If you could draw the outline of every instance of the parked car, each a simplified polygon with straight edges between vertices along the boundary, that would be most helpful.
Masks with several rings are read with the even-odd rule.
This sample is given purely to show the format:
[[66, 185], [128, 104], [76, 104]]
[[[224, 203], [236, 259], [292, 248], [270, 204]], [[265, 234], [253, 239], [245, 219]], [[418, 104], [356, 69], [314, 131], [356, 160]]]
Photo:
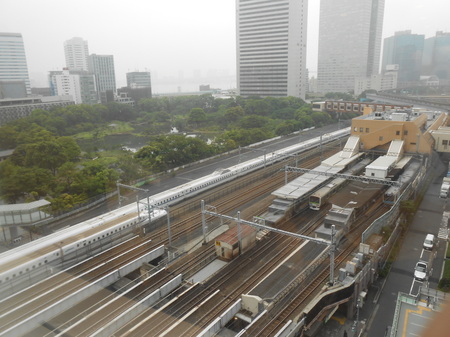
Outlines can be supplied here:
[[435, 240], [435, 236], [432, 234], [427, 234], [423, 244], [423, 248], [427, 250], [431, 250], [433, 249]]
[[414, 274], [414, 278], [417, 280], [421, 281], [425, 281], [427, 276], [427, 263], [426, 263], [422, 261], [418, 261], [415, 267]]

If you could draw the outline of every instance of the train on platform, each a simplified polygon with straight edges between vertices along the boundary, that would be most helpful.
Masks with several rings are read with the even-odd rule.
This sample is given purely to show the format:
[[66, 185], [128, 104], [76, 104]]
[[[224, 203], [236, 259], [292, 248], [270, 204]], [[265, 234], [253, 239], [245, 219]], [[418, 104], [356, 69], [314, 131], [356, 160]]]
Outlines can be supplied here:
[[[66, 259], [81, 255], [94, 246], [101, 246], [105, 238], [118, 234], [127, 235], [137, 228], [150, 221], [152, 222], [164, 217], [168, 214], [162, 208], [179, 202], [206, 190], [271, 164], [282, 160], [292, 155], [306, 151], [322, 144], [337, 140], [350, 134], [350, 128], [345, 128], [282, 149], [230, 167], [225, 169], [217, 170], [211, 174], [141, 200], [138, 204], [141, 208], [139, 216], [136, 204], [130, 204], [108, 213], [88, 220], [32, 242], [0, 254], [0, 260], [2, 264], [0, 268], [0, 290], [6, 283], [13, 284], [17, 278], [26, 278], [31, 279], [32, 275], [40, 269], [50, 269], [49, 265], [61, 267]], [[148, 205], [151, 208], [148, 216]], [[143, 215], [146, 211], [147, 215]], [[102, 225], [105, 229], [101, 229]]]
[[[384, 193], [383, 199], [383, 203], [391, 206], [394, 205], [405, 190], [415, 178], [418, 174], [421, 167], [421, 163], [417, 161], [412, 161], [404, 171], [399, 174], [396, 180], [401, 184], [398, 186], [392, 186], [388, 188]], [[413, 190], [416, 186], [412, 186]]]
[[[342, 177], [337, 177], [310, 195], [309, 200], [309, 208], [313, 210], [320, 210], [321, 207], [327, 203], [328, 199], [342, 187], [347, 181], [347, 179]], [[343, 174], [350, 175], [359, 175], [370, 162], [370, 159], [364, 159], [352, 167], [345, 171]]]

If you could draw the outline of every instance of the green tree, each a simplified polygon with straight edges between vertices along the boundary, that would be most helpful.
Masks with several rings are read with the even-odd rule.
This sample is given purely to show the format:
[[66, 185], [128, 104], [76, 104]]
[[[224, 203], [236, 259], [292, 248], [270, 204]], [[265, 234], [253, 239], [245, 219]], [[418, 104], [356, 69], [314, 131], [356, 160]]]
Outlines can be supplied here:
[[51, 171], [55, 176], [58, 167], [65, 163], [69, 159], [63, 148], [58, 142], [54, 141], [46, 141], [35, 144], [30, 144], [26, 146], [26, 154], [24, 163], [26, 167], [37, 167], [47, 169]]
[[332, 122], [332, 118], [331, 117], [328, 113], [324, 112], [316, 111], [310, 115], [314, 122], [314, 124], [316, 127], [320, 127], [331, 123]]
[[266, 116], [270, 115], [271, 111], [271, 107], [269, 103], [268, 102], [261, 99], [249, 99], [245, 101], [244, 109], [247, 116], [248, 115], [255, 115]]
[[31, 168], [16, 166], [8, 160], [0, 163], [0, 194], [2, 199], [10, 203], [16, 203], [20, 198], [24, 197], [28, 194], [36, 194], [40, 196], [46, 196], [54, 187], [55, 181], [51, 173], [47, 170], [39, 168]]
[[56, 191], [60, 193], [64, 192], [71, 193], [72, 184], [77, 180], [78, 170], [75, 163], [68, 161], [63, 164], [59, 167], [57, 172], [56, 179], [57, 184]]
[[179, 166], [208, 157], [213, 153], [213, 148], [207, 144], [202, 140], [198, 138], [187, 137], [183, 135], [163, 135], [155, 137], [149, 145], [143, 147], [135, 154], [135, 158], [142, 162], [143, 165], [156, 172], [158, 171], [165, 170]]
[[299, 123], [297, 121], [291, 120], [287, 120], [289, 121], [285, 121], [278, 125], [275, 130], [276, 135], [280, 136], [281, 135], [285, 135], [298, 131], [299, 127]]
[[0, 148], [5, 149], [12, 149], [16, 147], [17, 143], [17, 138], [19, 137], [19, 133], [13, 126], [9, 125], [5, 125], [5, 126], [0, 127]]
[[104, 120], [109, 121], [128, 121], [133, 120], [136, 116], [134, 108], [131, 105], [127, 104], [123, 104], [114, 102], [110, 102], [106, 104], [107, 110], [104, 112], [107, 114], [102, 116]]
[[314, 120], [309, 115], [305, 113], [302, 113], [298, 115], [296, 119], [298, 121], [299, 129], [303, 129], [312, 127], [316, 124], [314, 124]]
[[250, 144], [258, 142], [272, 137], [273, 135], [272, 133], [263, 129], [259, 128], [254, 128], [252, 129], [235, 129], [227, 131], [222, 135], [215, 140], [215, 145], [218, 149], [222, 149], [229, 148], [230, 145], [242, 146], [246, 146]]
[[239, 122], [239, 126], [242, 128], [246, 129], [263, 128], [268, 125], [269, 121], [270, 120], [266, 117], [261, 116], [257, 115], [247, 115], [249, 116], [244, 116]]
[[339, 100], [341, 99], [345, 101], [349, 101], [353, 100], [353, 95], [349, 93], [333, 92], [329, 92], [325, 94], [325, 98], [328, 99], [332, 99]]
[[188, 123], [191, 125], [196, 125], [201, 124], [206, 121], [206, 115], [205, 111], [201, 108], [192, 108], [190, 112], [188, 118]]
[[86, 195], [88, 198], [102, 194], [115, 187], [115, 184], [119, 177], [119, 173], [115, 170], [107, 167], [105, 163], [99, 160], [88, 162], [86, 162], [85, 165], [77, 176], [75, 181], [72, 185], [72, 189], [75, 194]]
[[244, 112], [243, 108], [239, 106], [234, 106], [236, 107], [230, 107], [227, 109], [226, 109], [224, 117], [227, 123], [234, 123], [238, 121], [243, 117], [245, 112]]
[[74, 161], [78, 159], [81, 154], [81, 150], [79, 146], [75, 140], [71, 137], [64, 136], [66, 137], [60, 137], [56, 139], [56, 143], [60, 145], [65, 156], [67, 161]]
[[168, 113], [164, 111], [160, 111], [153, 113], [153, 121], [155, 121], [157, 123], [169, 123], [171, 120], [171, 115]]

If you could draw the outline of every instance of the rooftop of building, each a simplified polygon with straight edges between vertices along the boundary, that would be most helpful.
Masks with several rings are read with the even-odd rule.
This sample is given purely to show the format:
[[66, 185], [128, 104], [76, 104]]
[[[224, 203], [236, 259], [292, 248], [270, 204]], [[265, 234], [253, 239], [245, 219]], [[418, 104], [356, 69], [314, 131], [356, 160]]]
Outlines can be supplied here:
[[[236, 225], [224, 233], [218, 236], [215, 240], [221, 242], [227, 243], [231, 245], [237, 244], [238, 242], [238, 232], [239, 226]], [[257, 230], [256, 229], [248, 225], [242, 224], [240, 225], [241, 229], [241, 237], [243, 238], [255, 232]]]
[[65, 101], [70, 101], [72, 102], [73, 100], [71, 96], [66, 95], [64, 96], [35, 96], [19, 98], [12, 98], [0, 99], [0, 106], [9, 106], [29, 104], [34, 104], [47, 103]]
[[421, 336], [424, 331], [431, 323], [437, 312], [441, 310], [442, 303], [445, 298], [445, 293], [433, 289], [423, 288], [417, 296], [403, 293], [399, 293], [397, 299], [396, 309], [390, 337], [411, 336]]

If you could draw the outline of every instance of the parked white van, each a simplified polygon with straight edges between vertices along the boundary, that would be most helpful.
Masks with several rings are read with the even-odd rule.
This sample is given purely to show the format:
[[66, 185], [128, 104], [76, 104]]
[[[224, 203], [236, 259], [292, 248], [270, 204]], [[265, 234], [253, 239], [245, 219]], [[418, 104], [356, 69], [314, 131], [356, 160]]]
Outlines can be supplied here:
[[435, 236], [432, 234], [427, 234], [423, 244], [423, 248], [427, 250], [432, 250], [434, 246]]

